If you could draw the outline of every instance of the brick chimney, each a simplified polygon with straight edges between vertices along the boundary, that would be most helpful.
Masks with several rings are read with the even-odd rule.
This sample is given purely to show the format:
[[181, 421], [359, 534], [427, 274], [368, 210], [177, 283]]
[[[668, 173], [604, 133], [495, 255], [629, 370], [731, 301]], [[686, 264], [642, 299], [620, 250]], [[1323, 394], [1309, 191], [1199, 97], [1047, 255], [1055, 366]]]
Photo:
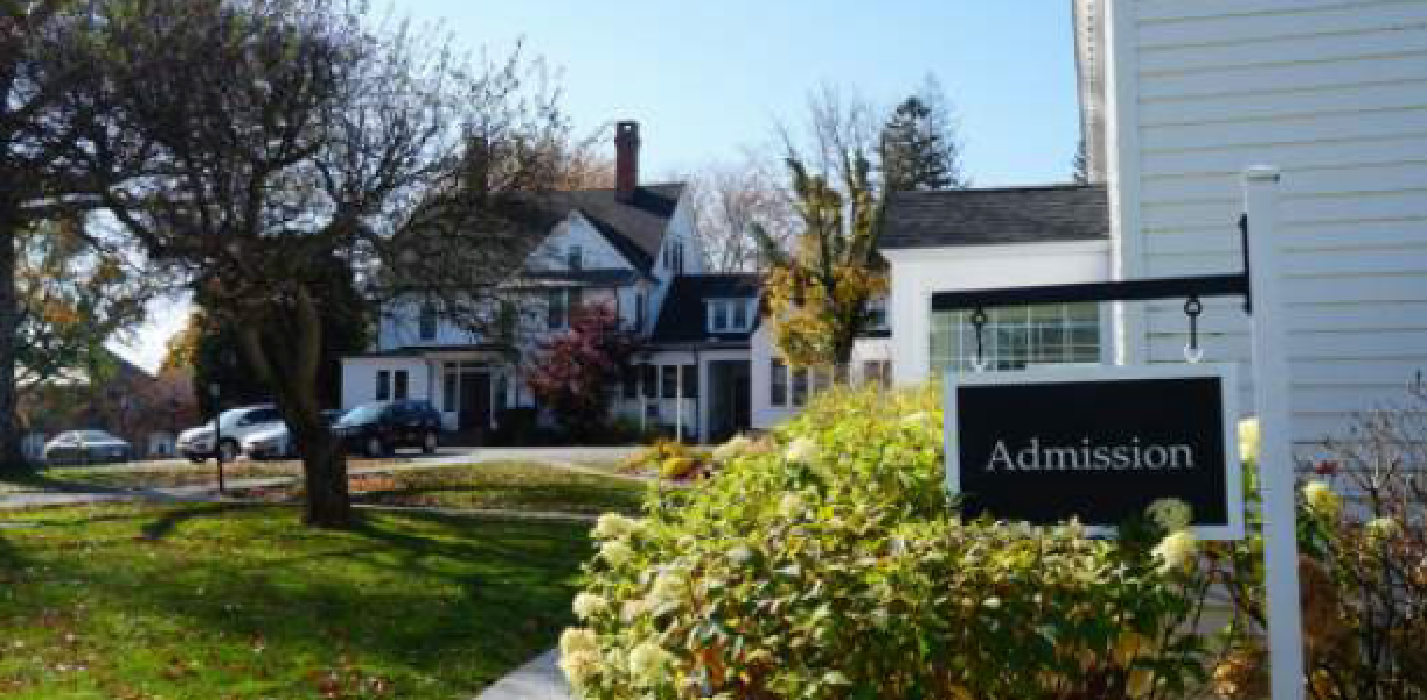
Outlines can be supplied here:
[[640, 143], [638, 122], [634, 121], [621, 121], [616, 124], [615, 142], [616, 146], [616, 198], [620, 201], [627, 202], [632, 201], [635, 191], [639, 184], [639, 149]]

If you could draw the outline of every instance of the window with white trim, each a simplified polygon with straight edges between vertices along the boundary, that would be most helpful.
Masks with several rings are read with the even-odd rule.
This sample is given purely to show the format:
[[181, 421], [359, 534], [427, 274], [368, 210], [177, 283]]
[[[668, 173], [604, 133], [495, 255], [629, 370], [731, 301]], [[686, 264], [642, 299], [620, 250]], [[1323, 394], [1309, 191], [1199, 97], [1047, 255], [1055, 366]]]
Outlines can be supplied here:
[[[983, 357], [989, 370], [1019, 370], [1029, 366], [1063, 364], [1092, 364], [1101, 362], [1101, 323], [1098, 303], [1089, 302], [1011, 307], [987, 309], [987, 322], [982, 331]], [[930, 345], [933, 374], [939, 374], [949, 367], [959, 372], [973, 371], [977, 349], [976, 333], [969, 311], [933, 312]]]
[[746, 299], [711, 299], [707, 303], [708, 332], [713, 333], [726, 333], [745, 332], [750, 329], [750, 319], [751, 315], [749, 309], [751, 301]]

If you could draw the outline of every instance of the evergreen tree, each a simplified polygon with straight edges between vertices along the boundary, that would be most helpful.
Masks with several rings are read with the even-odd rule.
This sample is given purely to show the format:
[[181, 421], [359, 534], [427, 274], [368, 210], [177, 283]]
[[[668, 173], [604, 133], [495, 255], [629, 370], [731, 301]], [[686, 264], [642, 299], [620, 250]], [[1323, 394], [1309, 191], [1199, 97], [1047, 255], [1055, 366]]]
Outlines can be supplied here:
[[879, 145], [883, 185], [887, 192], [959, 188], [969, 185], [961, 170], [959, 147], [954, 128], [938, 84], [930, 78], [919, 93], [909, 96], [898, 105], [883, 127]]

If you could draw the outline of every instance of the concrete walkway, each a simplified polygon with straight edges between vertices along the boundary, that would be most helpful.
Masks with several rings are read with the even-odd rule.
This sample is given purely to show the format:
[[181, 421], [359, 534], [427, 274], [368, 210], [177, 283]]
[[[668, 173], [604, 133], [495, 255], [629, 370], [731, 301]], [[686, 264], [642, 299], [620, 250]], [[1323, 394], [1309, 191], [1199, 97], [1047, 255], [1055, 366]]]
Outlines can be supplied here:
[[[616, 478], [642, 479], [638, 477], [602, 471], [577, 464], [582, 460], [619, 460], [631, 454], [636, 448], [616, 447], [612, 448], [501, 448], [479, 449], [456, 455], [447, 455], [405, 463], [350, 470], [352, 476], [423, 470], [427, 469], [477, 464], [494, 461], [522, 461], [543, 463], [555, 468]], [[197, 485], [155, 488], [118, 488], [76, 484], [73, 490], [42, 492], [24, 492], [0, 495], [0, 510], [36, 507], [147, 500], [165, 502], [242, 502], [217, 496], [214, 492], [214, 483]], [[526, 515], [537, 518], [587, 520], [590, 516], [560, 513], [534, 513], [496, 509], [446, 509], [452, 513], [501, 517]], [[287, 485], [294, 481], [295, 477], [269, 477], [265, 478], [228, 479], [225, 485], [231, 489], [268, 488]]]
[[574, 695], [558, 666], [558, 650], [552, 649], [537, 657], [484, 691], [476, 700], [572, 700]]

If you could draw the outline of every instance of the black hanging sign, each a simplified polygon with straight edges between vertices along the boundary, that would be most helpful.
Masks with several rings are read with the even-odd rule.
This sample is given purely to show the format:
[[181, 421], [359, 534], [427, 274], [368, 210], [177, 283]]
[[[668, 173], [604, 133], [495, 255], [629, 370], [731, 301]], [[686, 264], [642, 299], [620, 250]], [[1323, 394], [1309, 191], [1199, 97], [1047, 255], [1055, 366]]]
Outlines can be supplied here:
[[1169, 365], [1144, 367], [1106, 366], [1032, 369], [1018, 372], [948, 373], [946, 380], [947, 481], [950, 491], [963, 497], [963, 512], [970, 518], [986, 512], [998, 519], [1051, 525], [1074, 517], [1103, 535], [1159, 498], [1176, 498], [1191, 506], [1195, 529], [1200, 539], [1235, 540], [1243, 538], [1243, 502], [1238, 449], [1235, 374], [1231, 365]]

